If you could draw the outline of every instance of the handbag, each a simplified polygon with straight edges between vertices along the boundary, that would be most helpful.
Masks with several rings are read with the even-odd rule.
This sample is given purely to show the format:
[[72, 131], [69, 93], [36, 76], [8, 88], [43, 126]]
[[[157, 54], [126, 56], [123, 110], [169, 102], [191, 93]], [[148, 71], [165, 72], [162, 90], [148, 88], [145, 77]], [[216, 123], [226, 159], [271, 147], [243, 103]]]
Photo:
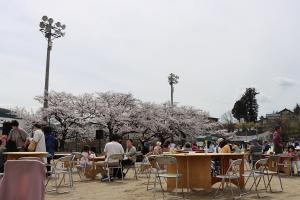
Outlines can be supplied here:
[[33, 152], [37, 149], [36, 148], [37, 143], [33, 141], [31, 141], [27, 149], [29, 152]]

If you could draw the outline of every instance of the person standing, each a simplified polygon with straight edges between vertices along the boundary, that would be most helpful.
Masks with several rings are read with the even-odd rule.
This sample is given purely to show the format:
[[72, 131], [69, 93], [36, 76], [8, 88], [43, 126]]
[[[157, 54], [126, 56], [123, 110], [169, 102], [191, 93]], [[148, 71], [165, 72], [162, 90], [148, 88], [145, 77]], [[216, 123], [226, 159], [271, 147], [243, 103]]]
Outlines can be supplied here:
[[275, 154], [279, 154], [283, 153], [283, 145], [281, 143], [281, 132], [282, 130], [280, 126], [276, 126], [275, 131], [273, 134], [273, 138], [274, 150]]
[[11, 123], [12, 128], [9, 134], [7, 141], [10, 143], [14, 143], [15, 147], [18, 151], [25, 151], [26, 149], [27, 139], [28, 141], [29, 136], [27, 132], [21, 128], [19, 126], [19, 122], [17, 120], [13, 120]]
[[[46, 152], [46, 149], [45, 136], [41, 128], [42, 128], [40, 124], [35, 123], [32, 127], [33, 131], [33, 138], [31, 139], [31, 143], [34, 143], [35, 148], [35, 152]], [[43, 158], [44, 163], [48, 162], [46, 158]]]
[[56, 142], [56, 138], [54, 136], [51, 130], [51, 127], [47, 126], [43, 129], [45, 135], [46, 151], [48, 152], [47, 161], [48, 167], [47, 165], [47, 169], [48, 175], [51, 170], [51, 166], [50, 165], [51, 161], [54, 157], [55, 151]]

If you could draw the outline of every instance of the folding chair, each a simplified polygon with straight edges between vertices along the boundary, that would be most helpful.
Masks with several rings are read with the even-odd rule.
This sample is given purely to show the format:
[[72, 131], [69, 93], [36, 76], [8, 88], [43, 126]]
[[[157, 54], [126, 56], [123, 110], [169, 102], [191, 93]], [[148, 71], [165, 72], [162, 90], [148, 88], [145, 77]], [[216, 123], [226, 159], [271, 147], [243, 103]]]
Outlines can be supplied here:
[[73, 156], [73, 160], [71, 162], [71, 166], [72, 173], [73, 175], [75, 169], [76, 171], [79, 176], [80, 180], [82, 180], [85, 173], [85, 171], [87, 167], [86, 165], [82, 166], [80, 163], [81, 158], [83, 157], [81, 153], [77, 152], [73, 152], [72, 154]]
[[235, 198], [234, 195], [232, 188], [233, 180], [236, 180], [239, 192], [239, 198], [241, 195], [241, 191], [239, 182], [240, 176], [240, 168], [242, 163], [242, 159], [238, 159], [232, 161], [225, 175], [219, 175], [215, 177], [219, 178], [222, 179], [222, 180], [219, 187], [215, 193], [213, 198], [215, 198], [219, 197], [217, 196], [220, 189], [220, 188], [224, 186], [224, 183], [227, 183], [226, 184], [225, 188], [222, 188], [223, 192], [229, 187], [230, 187], [231, 193], [233, 198]]
[[[74, 156], [72, 155], [68, 156], [67, 156], [59, 158], [59, 159], [52, 164], [50, 164], [51, 167], [50, 176], [48, 176], [48, 181], [47, 179], [46, 187], [51, 179], [54, 178], [55, 184], [55, 189], [49, 191], [56, 191], [56, 193], [65, 193], [70, 192], [70, 190], [62, 192], [59, 192], [59, 188], [61, 187], [62, 181], [65, 181], [65, 176], [68, 175], [69, 187], [69, 188], [73, 187], [73, 181], [72, 174], [71, 163], [73, 159]], [[60, 179], [60, 175], [62, 175], [62, 177], [60, 181], [58, 180]], [[59, 183], [57, 182], [59, 181]]]
[[131, 165], [123, 166], [123, 169], [127, 169], [126, 170], [124, 174], [125, 175], [127, 175], [128, 171], [131, 169], [135, 170], [134, 171], [134, 176], [136, 180], [138, 179], [137, 175], [136, 162], [132, 162], [132, 164]]
[[[147, 182], [147, 191], [153, 189], [153, 188], [149, 188], [150, 183], [153, 183], [155, 189], [156, 187], [157, 173], [164, 173], [167, 171], [159, 169], [158, 170], [156, 163], [156, 155], [150, 155], [145, 157], [144, 164], [142, 165], [146, 172], [146, 175], [148, 179]], [[150, 182], [151, 176], [152, 175], [154, 175], [154, 182]]]
[[254, 166], [250, 171], [251, 172], [243, 174], [244, 177], [247, 177], [247, 179], [245, 183], [245, 187], [246, 186], [250, 178], [253, 178], [253, 182], [248, 192], [241, 194], [243, 195], [249, 194], [253, 187], [255, 187], [255, 192], [257, 193], [257, 197], [260, 198], [258, 188], [259, 184], [262, 178], [263, 180], [266, 191], [267, 189], [266, 183], [264, 178], [265, 174], [264, 173], [267, 169], [267, 167], [268, 159], [261, 159], [257, 161]]
[[[177, 160], [175, 157], [169, 156], [158, 156], [155, 158], [157, 170], [156, 173], [157, 178], [159, 181], [160, 186], [163, 194], [164, 196], [164, 190], [162, 184], [161, 178], [168, 179], [170, 178], [175, 179], [176, 183], [176, 194], [177, 196], [179, 180], [181, 182], [182, 174], [179, 173]], [[161, 170], [162, 165], [163, 167], [163, 169], [167, 169], [169, 165], [175, 165], [176, 169], [175, 173], [170, 173], [166, 170]], [[183, 185], [181, 184], [182, 185], [182, 192], [184, 198], [183, 188]]]
[[122, 169], [122, 165], [121, 161], [123, 160], [124, 155], [122, 154], [112, 154], [114, 155], [110, 155], [107, 160], [106, 165], [107, 172], [108, 176], [109, 182], [111, 181], [111, 173], [113, 173], [114, 169], [120, 170], [121, 172], [121, 176], [122, 182], [124, 178], [123, 176]]
[[278, 164], [280, 161], [280, 157], [275, 155], [276, 156], [270, 156], [268, 160], [268, 163], [272, 165], [273, 165], [275, 170], [273, 171], [274, 170], [269, 170], [269, 167], [268, 170], [266, 170], [264, 174], [267, 175], [268, 179], [267, 189], [268, 187], [270, 188], [270, 192], [274, 192], [272, 191], [271, 182], [274, 176], [277, 176], [279, 180], [281, 188], [281, 192], [283, 191], [283, 187], [281, 179], [281, 176], [279, 170]]

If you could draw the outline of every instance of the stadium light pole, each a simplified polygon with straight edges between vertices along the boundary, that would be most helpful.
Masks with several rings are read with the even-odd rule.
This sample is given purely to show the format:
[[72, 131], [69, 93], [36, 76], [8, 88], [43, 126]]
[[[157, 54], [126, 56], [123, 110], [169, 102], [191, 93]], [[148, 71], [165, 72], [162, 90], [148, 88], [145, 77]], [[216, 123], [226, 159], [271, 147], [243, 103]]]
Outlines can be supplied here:
[[54, 23], [54, 20], [51, 18], [46, 17], [48, 16], [44, 16], [43, 15], [42, 20], [39, 25], [41, 31], [47, 40], [47, 49], [46, 68], [45, 80], [44, 95], [44, 108], [48, 108], [48, 98], [49, 80], [49, 76], [50, 58], [50, 52], [52, 48], [53, 40], [64, 36], [65, 34], [66, 33], [62, 32], [66, 27], [66, 25], [59, 22]]
[[172, 108], [174, 103], [173, 102], [174, 84], [176, 84], [178, 83], [179, 76], [176, 75], [172, 73], [168, 76], [168, 81], [171, 88], [171, 104]]

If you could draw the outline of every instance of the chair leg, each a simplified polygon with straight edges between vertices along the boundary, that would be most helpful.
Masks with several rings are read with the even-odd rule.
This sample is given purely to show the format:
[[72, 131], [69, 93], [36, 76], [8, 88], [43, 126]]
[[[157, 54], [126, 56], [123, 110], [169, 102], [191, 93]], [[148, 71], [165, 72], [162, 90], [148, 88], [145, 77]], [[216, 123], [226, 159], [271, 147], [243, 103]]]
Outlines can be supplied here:
[[134, 165], [135, 175], [136, 180], [138, 180], [137, 171], [135, 166]]
[[278, 177], [280, 182], [281, 190], [282, 191], [283, 191], [283, 187], [281, 177], [281, 176], [278, 172]]
[[147, 192], [149, 189], [150, 180], [151, 176], [151, 172], [150, 171], [148, 175], [147, 188]]
[[176, 177], [176, 195], [178, 194], [178, 190], [177, 192], [178, 188], [178, 177]]
[[161, 180], [160, 176], [158, 176], [159, 181], [160, 185], [163, 195], [164, 198], [164, 191]]
[[225, 179], [222, 179], [222, 180], [217, 190], [214, 195], [213, 199], [215, 199], [216, 198], [219, 191], [221, 187], [224, 183]]
[[233, 198], [234, 198], [234, 194], [231, 181], [229, 178], [229, 185], [232, 197]]

